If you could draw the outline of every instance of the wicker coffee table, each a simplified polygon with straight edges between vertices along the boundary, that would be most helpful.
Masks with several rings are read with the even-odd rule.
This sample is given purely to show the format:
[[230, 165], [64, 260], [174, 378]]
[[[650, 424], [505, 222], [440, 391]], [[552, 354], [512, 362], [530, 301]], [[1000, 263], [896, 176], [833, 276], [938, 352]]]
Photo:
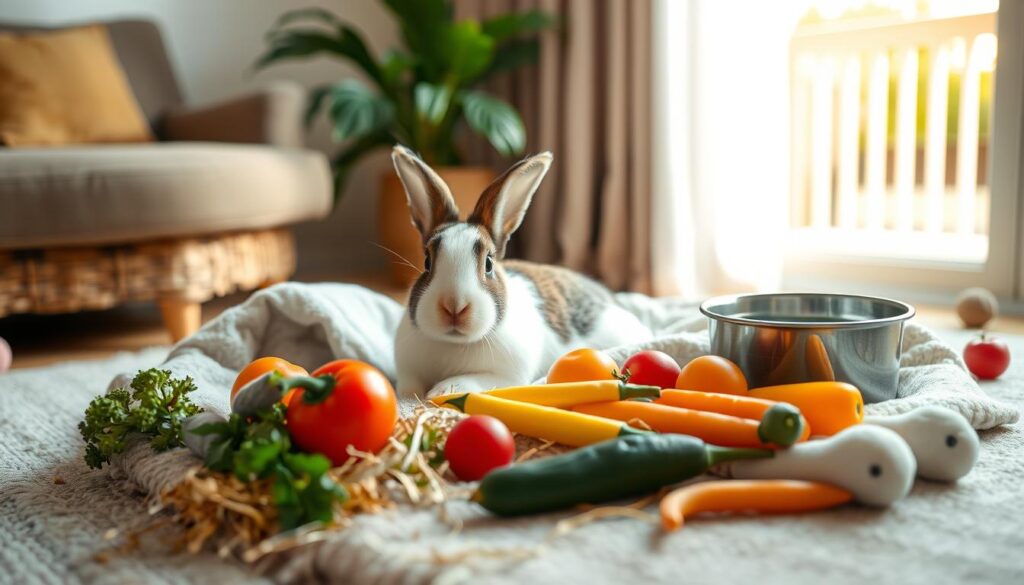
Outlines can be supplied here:
[[296, 262], [293, 236], [288, 229], [266, 229], [196, 237], [171, 239], [107, 246], [67, 247], [46, 249], [0, 250], [0, 317], [18, 313], [61, 313], [107, 309], [129, 301], [156, 301], [160, 307], [165, 325], [174, 342], [196, 331], [201, 323], [201, 302], [238, 291], [252, 290], [286, 280], [293, 274]]

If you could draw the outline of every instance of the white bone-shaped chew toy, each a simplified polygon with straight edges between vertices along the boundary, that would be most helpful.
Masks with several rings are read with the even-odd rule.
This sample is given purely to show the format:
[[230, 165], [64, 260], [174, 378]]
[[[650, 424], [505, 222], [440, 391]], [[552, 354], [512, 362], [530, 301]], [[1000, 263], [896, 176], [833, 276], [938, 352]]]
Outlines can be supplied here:
[[940, 481], [955, 481], [969, 473], [977, 460], [981, 444], [976, 432], [962, 415], [950, 409], [938, 406], [926, 406], [898, 415], [865, 417], [864, 423], [889, 428], [901, 436], [909, 444], [917, 462], [917, 474], [922, 478]]
[[796, 444], [787, 449], [777, 450], [772, 458], [736, 461], [725, 464], [715, 471], [725, 476], [740, 479], [788, 479], [826, 483], [850, 492], [856, 501], [870, 506], [885, 507], [907, 495], [912, 487], [916, 469], [914, 455], [905, 441], [895, 432], [879, 426], [856, 425], [847, 428], [830, 437]]
[[273, 372], [267, 372], [242, 386], [232, 399], [231, 404], [232, 412], [250, 416], [268, 409], [281, 400], [282, 394], [281, 390], [271, 379]]

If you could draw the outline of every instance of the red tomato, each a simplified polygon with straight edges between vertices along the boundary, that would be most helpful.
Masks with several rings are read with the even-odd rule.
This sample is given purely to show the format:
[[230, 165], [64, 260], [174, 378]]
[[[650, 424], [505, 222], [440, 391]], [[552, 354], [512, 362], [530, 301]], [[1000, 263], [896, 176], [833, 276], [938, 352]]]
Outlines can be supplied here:
[[499, 419], [486, 415], [473, 415], [458, 423], [450, 432], [446, 442], [444, 452], [452, 470], [458, 478], [464, 481], [475, 481], [481, 479], [491, 470], [508, 465], [512, 462], [515, 452], [514, 440], [508, 428]]
[[343, 359], [329, 362], [312, 373], [313, 377], [331, 375], [334, 383], [325, 385], [326, 397], [312, 404], [307, 401], [307, 391], [313, 397], [321, 389], [313, 390], [308, 386], [299, 388], [288, 405], [286, 421], [294, 443], [303, 451], [321, 453], [329, 458], [335, 466], [340, 465], [350, 458], [347, 450], [350, 445], [360, 451], [375, 453], [386, 445], [397, 420], [397, 402], [393, 388], [385, 376], [375, 368], [360, 361]]
[[627, 383], [641, 385], [651, 385], [663, 388], [674, 388], [680, 370], [679, 366], [672, 357], [663, 352], [654, 350], [645, 350], [632, 355], [623, 365], [623, 374], [629, 375]]
[[1006, 344], [999, 339], [987, 338], [983, 334], [977, 339], [971, 340], [964, 349], [964, 360], [969, 370], [980, 379], [987, 380], [996, 379], [1008, 368], [1010, 361], [1010, 353]]

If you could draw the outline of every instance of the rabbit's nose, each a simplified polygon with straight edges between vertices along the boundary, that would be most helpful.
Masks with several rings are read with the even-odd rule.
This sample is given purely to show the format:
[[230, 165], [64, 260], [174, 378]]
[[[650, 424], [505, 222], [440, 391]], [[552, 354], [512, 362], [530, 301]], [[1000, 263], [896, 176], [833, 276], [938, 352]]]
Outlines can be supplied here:
[[443, 318], [450, 322], [455, 327], [459, 327], [460, 321], [468, 317], [471, 307], [470, 303], [457, 301], [453, 298], [447, 298], [439, 302], [439, 308]]

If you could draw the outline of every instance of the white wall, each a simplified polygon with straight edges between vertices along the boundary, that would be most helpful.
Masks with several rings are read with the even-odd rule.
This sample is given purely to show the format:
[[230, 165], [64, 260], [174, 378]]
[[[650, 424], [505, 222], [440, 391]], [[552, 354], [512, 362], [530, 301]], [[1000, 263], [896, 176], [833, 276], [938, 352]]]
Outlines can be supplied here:
[[[0, 2], [0, 21], [57, 24], [130, 17], [140, 17], [156, 21], [162, 28], [171, 58], [187, 101], [193, 104], [209, 103], [261, 86], [274, 79], [291, 79], [308, 86], [353, 75], [353, 70], [346, 64], [324, 58], [313, 61], [277, 65], [258, 73], [252, 72], [251, 65], [263, 48], [263, 35], [278, 16], [289, 9], [322, 6], [336, 12], [362, 32], [373, 50], [379, 55], [397, 43], [397, 26], [377, 0], [30, 0], [19, 2]], [[342, 202], [328, 220], [301, 226], [296, 230], [300, 249], [300, 271], [308, 275], [365, 271], [382, 265], [385, 260], [382, 252], [370, 243], [376, 240], [376, 192], [380, 174], [389, 170], [385, 153], [379, 153], [352, 174]], [[309, 145], [329, 153], [333, 149], [325, 120], [320, 120], [309, 136]]]

